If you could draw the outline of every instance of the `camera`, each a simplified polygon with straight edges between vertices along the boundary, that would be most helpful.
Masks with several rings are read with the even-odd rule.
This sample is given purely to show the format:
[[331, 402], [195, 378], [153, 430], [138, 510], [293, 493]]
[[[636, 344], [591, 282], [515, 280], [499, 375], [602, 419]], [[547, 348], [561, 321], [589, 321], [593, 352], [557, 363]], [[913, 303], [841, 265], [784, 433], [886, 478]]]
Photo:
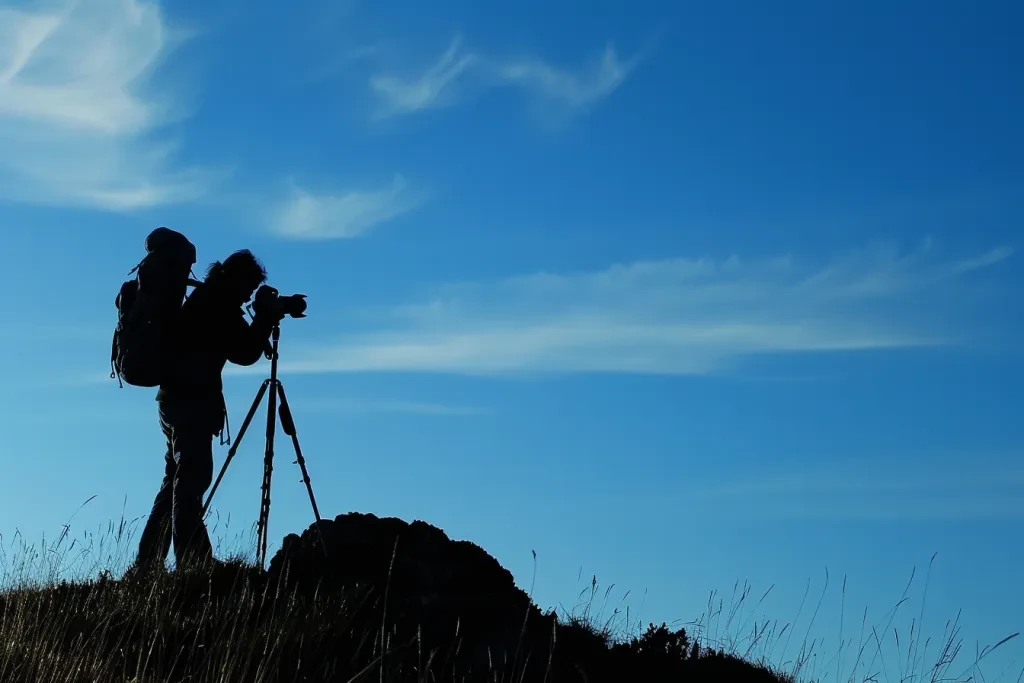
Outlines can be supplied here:
[[296, 294], [281, 296], [278, 290], [268, 285], [262, 285], [257, 292], [254, 301], [254, 309], [258, 312], [265, 311], [277, 318], [282, 318], [286, 315], [296, 318], [304, 318], [307, 306], [305, 294]]

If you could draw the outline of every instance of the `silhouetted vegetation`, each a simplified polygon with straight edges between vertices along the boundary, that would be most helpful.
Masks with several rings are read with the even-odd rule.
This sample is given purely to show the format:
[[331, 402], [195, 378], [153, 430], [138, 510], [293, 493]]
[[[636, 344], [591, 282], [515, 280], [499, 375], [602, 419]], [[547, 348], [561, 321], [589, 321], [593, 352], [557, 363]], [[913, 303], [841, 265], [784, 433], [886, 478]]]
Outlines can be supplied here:
[[[325, 522], [326, 559], [315, 529], [287, 537], [267, 572], [236, 559], [209, 572], [160, 572], [145, 579], [120, 579], [103, 570], [70, 582], [59, 577], [85, 553], [65, 536], [33, 557], [30, 551], [14, 561], [0, 554], [5, 589], [0, 595], [0, 681], [49, 683], [88, 681], [145, 683], [161, 681], [220, 682], [476, 681], [542, 683], [635, 681], [768, 683], [822, 679], [797, 666], [788, 674], [777, 674], [751, 645], [713, 643], [700, 621], [685, 629], [653, 624], [629, 634], [593, 611], [597, 588], [594, 578], [582, 610], [562, 614], [538, 609], [493, 557], [471, 543], [450, 540], [442, 531], [424, 523], [353, 514]], [[947, 671], [959, 643], [949, 641], [941, 665], [909, 680], [958, 680]], [[124, 523], [111, 529], [115, 546], [121, 547]], [[112, 549], [88, 549], [93, 558], [111, 558]], [[772, 637], [762, 629], [755, 642]]]

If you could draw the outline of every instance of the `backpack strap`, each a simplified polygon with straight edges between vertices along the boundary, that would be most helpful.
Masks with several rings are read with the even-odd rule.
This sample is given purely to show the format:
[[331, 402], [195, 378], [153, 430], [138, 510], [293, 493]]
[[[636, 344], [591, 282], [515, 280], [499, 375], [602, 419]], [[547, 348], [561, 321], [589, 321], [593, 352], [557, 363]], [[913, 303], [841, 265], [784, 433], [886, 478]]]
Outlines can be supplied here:
[[118, 334], [119, 330], [115, 329], [112, 340], [111, 361], [110, 360], [111, 370], [110, 378], [115, 379], [116, 378], [119, 383], [120, 388], [124, 388], [123, 383], [116, 369], [116, 365]]

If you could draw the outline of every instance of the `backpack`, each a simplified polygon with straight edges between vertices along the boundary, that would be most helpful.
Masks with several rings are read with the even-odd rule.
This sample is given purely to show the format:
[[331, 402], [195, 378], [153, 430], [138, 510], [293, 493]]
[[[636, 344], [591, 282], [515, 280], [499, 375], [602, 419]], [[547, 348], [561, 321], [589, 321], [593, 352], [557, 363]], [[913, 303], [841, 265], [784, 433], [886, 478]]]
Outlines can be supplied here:
[[147, 255], [128, 274], [136, 277], [123, 283], [114, 301], [117, 312], [117, 322], [113, 336], [111, 354], [111, 378], [117, 378], [121, 387], [126, 383], [140, 387], [158, 387], [170, 367], [170, 354], [174, 328], [188, 286], [197, 284], [190, 276], [196, 257], [196, 248], [183, 234], [160, 226], [148, 235], [144, 244]]

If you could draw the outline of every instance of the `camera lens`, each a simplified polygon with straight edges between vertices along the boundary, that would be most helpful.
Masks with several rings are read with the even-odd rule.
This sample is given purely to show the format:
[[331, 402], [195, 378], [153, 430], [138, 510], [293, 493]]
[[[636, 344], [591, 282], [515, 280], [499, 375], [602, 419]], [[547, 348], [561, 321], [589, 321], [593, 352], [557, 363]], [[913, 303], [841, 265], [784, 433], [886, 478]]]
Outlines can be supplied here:
[[307, 307], [307, 304], [304, 295], [299, 294], [295, 294], [287, 297], [283, 298], [282, 302], [284, 311], [293, 318], [304, 317], [304, 313]]

